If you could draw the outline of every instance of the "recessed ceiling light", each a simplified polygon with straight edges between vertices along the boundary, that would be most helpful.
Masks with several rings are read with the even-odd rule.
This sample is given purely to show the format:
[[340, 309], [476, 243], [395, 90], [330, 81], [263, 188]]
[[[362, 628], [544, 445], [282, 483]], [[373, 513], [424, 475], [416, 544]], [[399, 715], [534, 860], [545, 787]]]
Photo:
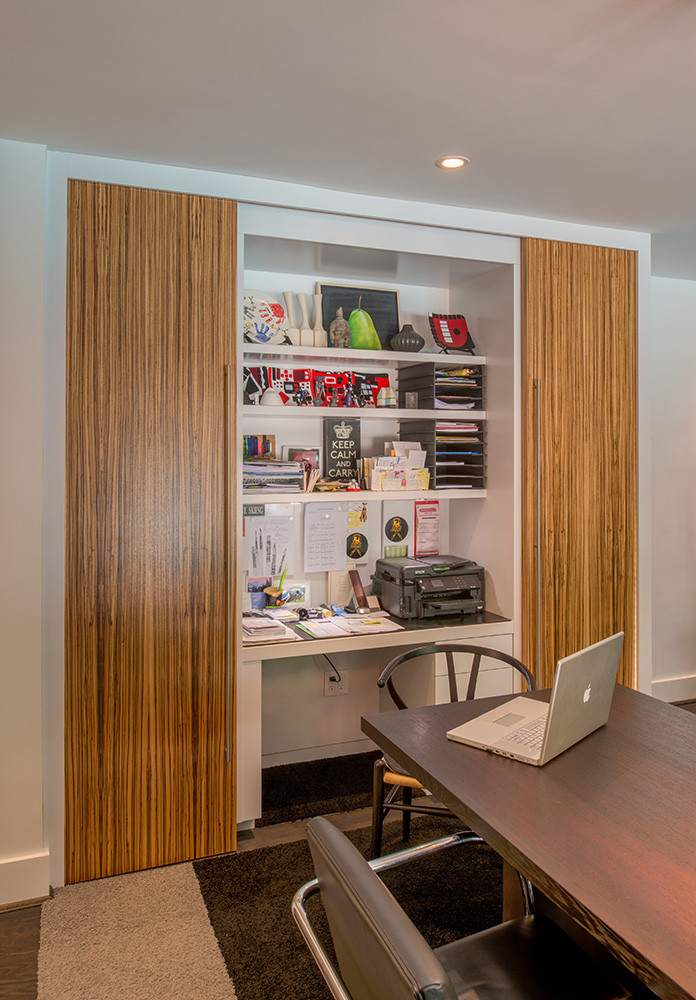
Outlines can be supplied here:
[[469, 164], [469, 159], [462, 156], [449, 155], [436, 161], [436, 166], [445, 169], [457, 169], [465, 166]]

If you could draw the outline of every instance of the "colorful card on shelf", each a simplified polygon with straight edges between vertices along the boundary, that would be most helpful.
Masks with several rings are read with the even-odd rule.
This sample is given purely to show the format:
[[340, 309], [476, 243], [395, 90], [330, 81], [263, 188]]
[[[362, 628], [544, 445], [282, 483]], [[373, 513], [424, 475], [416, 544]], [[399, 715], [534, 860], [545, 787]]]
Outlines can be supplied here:
[[310, 585], [307, 581], [289, 580], [286, 578], [283, 584], [283, 598], [285, 602], [285, 606], [295, 605], [310, 605]]
[[289, 327], [284, 307], [265, 292], [252, 289], [245, 289], [243, 297], [243, 335], [245, 341], [265, 345], [289, 342], [288, 333]]
[[249, 603], [250, 609], [260, 610], [265, 608], [267, 603], [267, 596], [264, 590], [272, 585], [272, 579], [270, 576], [259, 578], [248, 578], [247, 583], [246, 592], [249, 596]]
[[312, 469], [320, 469], [320, 450], [318, 447], [304, 446], [285, 446], [283, 449], [283, 459], [296, 462], [300, 461], [309, 463]]

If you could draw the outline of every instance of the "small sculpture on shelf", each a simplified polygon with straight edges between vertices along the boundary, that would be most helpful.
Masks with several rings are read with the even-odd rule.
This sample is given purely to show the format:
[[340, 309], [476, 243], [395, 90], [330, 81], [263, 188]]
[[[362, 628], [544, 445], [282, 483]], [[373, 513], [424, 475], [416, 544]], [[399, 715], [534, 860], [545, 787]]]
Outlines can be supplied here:
[[377, 407], [382, 407], [387, 408], [392, 407], [396, 407], [396, 399], [394, 391], [389, 387], [384, 387], [379, 390], [376, 402]]
[[260, 405], [265, 406], [284, 406], [284, 401], [279, 390], [271, 386], [265, 389], [260, 401]]
[[286, 306], [286, 314], [289, 325], [288, 332], [288, 337], [292, 345], [299, 345], [300, 341], [300, 329], [294, 326], [294, 300], [292, 291], [287, 291], [282, 293]]
[[343, 316], [343, 308], [339, 307], [336, 312], [336, 317], [331, 323], [329, 327], [329, 338], [331, 345], [336, 348], [346, 348], [350, 346], [351, 335], [349, 323]]
[[305, 293], [297, 293], [297, 300], [300, 310], [301, 315], [300, 342], [300, 346], [314, 346], [314, 334], [312, 329], [309, 324], [306, 296]]
[[315, 347], [328, 347], [328, 338], [327, 333], [323, 326], [322, 311], [322, 295], [318, 293], [313, 295], [313, 299], [315, 310], [315, 318], [313, 334], [314, 342]]

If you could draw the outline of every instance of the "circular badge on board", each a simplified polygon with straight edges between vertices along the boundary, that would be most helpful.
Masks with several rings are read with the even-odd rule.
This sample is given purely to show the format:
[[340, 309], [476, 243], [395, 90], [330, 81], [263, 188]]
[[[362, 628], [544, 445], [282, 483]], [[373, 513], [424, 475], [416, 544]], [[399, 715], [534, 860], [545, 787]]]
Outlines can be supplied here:
[[354, 532], [347, 536], [346, 550], [348, 558], [356, 560], [363, 558], [366, 554], [368, 549], [368, 541], [365, 535], [359, 532]]
[[393, 516], [385, 523], [385, 535], [388, 540], [392, 542], [398, 542], [402, 541], [407, 537], [409, 529], [407, 521], [402, 516]]

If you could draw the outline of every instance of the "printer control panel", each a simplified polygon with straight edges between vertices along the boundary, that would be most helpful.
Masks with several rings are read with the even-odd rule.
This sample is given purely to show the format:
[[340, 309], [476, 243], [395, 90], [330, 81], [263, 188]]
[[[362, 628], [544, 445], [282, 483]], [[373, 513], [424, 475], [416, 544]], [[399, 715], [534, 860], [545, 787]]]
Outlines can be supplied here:
[[[462, 576], [448, 576], [444, 578], [431, 578], [427, 580], [428, 589], [437, 590], [445, 590], [460, 589], [470, 585], [471, 578]], [[425, 583], [427, 581], [421, 581]]]

